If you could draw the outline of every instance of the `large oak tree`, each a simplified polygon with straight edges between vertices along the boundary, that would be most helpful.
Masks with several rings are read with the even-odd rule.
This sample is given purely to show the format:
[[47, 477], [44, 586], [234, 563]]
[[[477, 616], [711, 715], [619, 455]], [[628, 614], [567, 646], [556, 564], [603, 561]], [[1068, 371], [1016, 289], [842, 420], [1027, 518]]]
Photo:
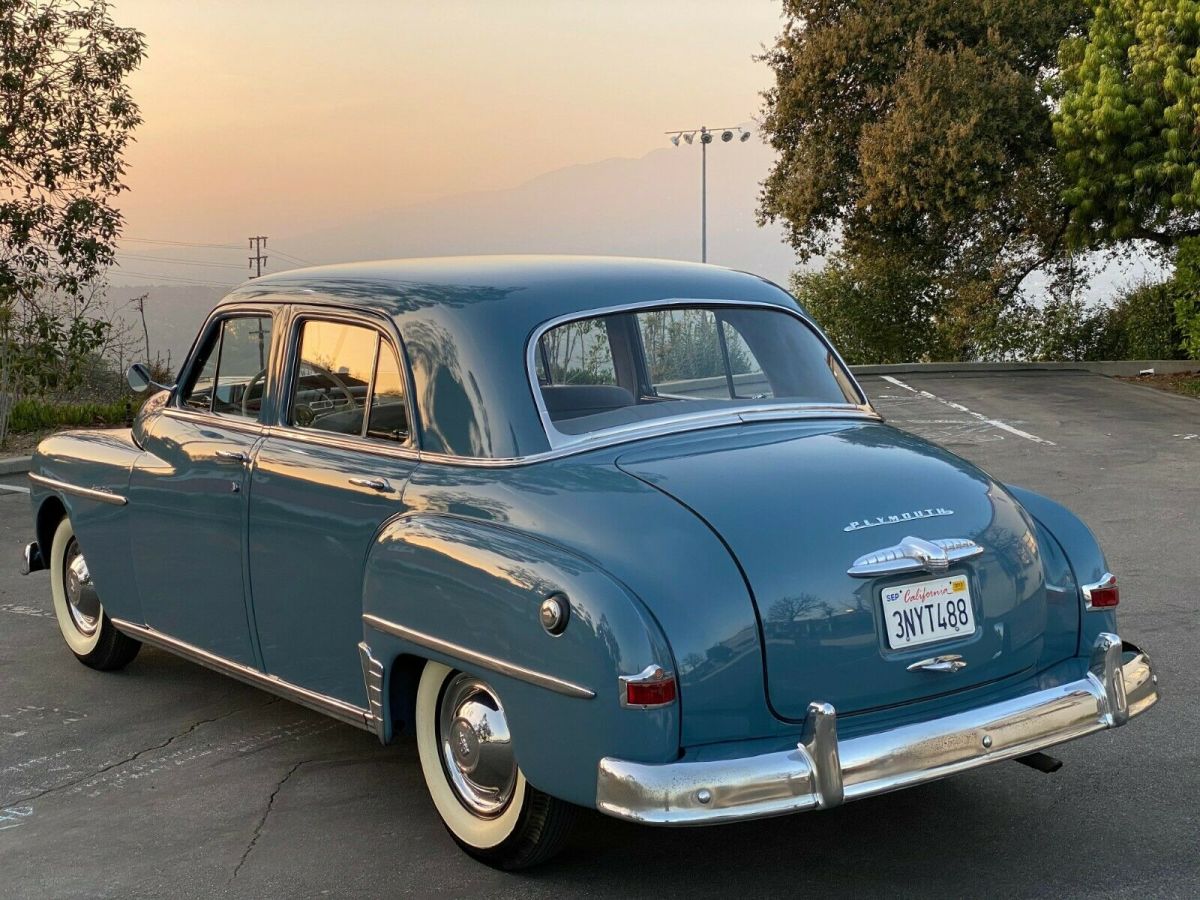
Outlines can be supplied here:
[[763, 131], [780, 156], [763, 185], [760, 212], [764, 220], [780, 220], [802, 260], [836, 250], [841, 268], [877, 271], [891, 259], [898, 269], [923, 273], [921, 296], [896, 296], [897, 317], [908, 320], [915, 308], [929, 309], [940, 325], [941, 348], [914, 348], [915, 354], [978, 355], [983, 342], [973, 332], [992, 325], [1028, 273], [1063, 261], [1068, 218], [1051, 125], [1051, 100], [1058, 47], [1064, 36], [1080, 32], [1089, 12], [1083, 0], [784, 0], [785, 29], [764, 57], [775, 74], [775, 85], [765, 96]]

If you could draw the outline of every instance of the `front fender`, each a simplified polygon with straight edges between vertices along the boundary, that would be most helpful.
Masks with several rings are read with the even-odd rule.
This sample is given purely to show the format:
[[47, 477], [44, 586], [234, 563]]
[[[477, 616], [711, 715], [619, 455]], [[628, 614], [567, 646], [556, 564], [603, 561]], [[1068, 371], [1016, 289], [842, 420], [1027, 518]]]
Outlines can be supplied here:
[[[637, 674], [653, 663], [675, 671], [667, 641], [637, 598], [594, 564], [556, 545], [506, 527], [444, 515], [419, 513], [400, 516], [383, 527], [369, 554], [365, 571], [363, 604], [366, 641], [386, 672], [404, 671], [403, 657], [432, 659], [485, 678], [498, 692], [510, 724], [517, 760], [530, 783], [550, 794], [581, 805], [594, 805], [599, 760], [607, 755], [662, 763], [678, 757], [680, 736], [680, 703], [652, 710], [627, 709], [619, 703], [619, 676]], [[593, 697], [571, 696], [479, 662], [479, 655], [588, 689]], [[570, 617], [564, 633], [552, 637], [541, 625], [538, 612], [545, 597], [558, 592], [569, 599]], [[391, 732], [392, 703], [384, 703], [384, 738]], [[394, 687], [384, 684], [389, 698]]]
[[1028, 489], [1006, 485], [1007, 489], [1034, 519], [1040, 532], [1044, 530], [1058, 545], [1065, 556], [1073, 576], [1077, 603], [1081, 613], [1080, 638], [1076, 653], [1080, 654], [1092, 646], [1101, 632], [1118, 633], [1115, 613], [1112, 609], [1083, 611], [1083, 600], [1080, 585], [1097, 583], [1109, 569], [1105, 556], [1094, 535], [1079, 517], [1059, 503]]
[[65, 432], [44, 439], [38, 446], [31, 464], [31, 496], [35, 517], [35, 536], [48, 565], [51, 541], [61, 515], [68, 515], [107, 614], [139, 623], [144, 620], [132, 566], [127, 497], [131, 467], [142, 452], [134, 442], [129, 428], [108, 430]]

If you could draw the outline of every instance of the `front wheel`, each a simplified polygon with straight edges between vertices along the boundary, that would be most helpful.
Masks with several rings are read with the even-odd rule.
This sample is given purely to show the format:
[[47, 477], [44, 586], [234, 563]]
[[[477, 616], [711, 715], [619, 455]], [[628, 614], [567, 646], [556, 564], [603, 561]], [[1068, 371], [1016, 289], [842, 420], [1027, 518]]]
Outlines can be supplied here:
[[54, 611], [62, 634], [69, 648], [81, 663], [97, 670], [116, 670], [124, 667], [136, 656], [141, 643], [118, 631], [104, 611], [91, 580], [90, 573], [69, 519], [64, 516], [54, 534], [50, 555], [50, 574]]
[[558, 852], [566, 842], [578, 808], [529, 786], [515, 760], [507, 719], [496, 691], [482, 679], [429, 661], [422, 672], [416, 700], [416, 735], [421, 766], [433, 802], [451, 836], [469, 855], [493, 867], [511, 871], [539, 864]]

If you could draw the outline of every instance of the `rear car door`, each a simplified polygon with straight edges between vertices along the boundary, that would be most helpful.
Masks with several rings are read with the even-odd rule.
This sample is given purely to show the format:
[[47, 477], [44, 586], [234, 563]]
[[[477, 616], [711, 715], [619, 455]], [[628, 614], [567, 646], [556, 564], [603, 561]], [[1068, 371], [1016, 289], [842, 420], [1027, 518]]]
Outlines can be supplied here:
[[254, 616], [266, 672], [303, 687], [365, 708], [366, 700], [357, 647], [362, 638], [361, 598], [365, 560], [381, 524], [403, 510], [403, 490], [417, 459], [410, 428], [409, 391], [399, 340], [387, 322], [364, 314], [300, 308], [293, 312], [278, 416], [257, 454], [251, 481], [249, 509], [249, 550]]
[[267, 307], [222, 309], [205, 328], [173, 397], [148, 425], [142, 440], [144, 453], [135, 461], [130, 480], [131, 533], [136, 551], [135, 572], [147, 624], [157, 631], [230, 660], [257, 668], [245, 590], [244, 551], [247, 477], [256, 446], [265, 431], [260, 419], [271, 362], [274, 313]]

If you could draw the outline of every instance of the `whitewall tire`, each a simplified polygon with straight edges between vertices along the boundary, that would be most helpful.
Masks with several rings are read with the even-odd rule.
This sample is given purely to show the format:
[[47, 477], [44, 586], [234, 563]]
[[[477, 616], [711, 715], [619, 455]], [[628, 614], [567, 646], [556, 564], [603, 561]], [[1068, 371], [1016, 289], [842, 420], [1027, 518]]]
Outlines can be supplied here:
[[69, 519], [64, 517], [56, 528], [49, 553], [52, 599], [56, 619], [65, 642], [79, 661], [92, 668], [110, 670], [122, 668], [134, 658], [141, 646], [139, 642], [117, 631], [105, 612], [92, 584], [89, 570]]
[[564, 845], [577, 808], [529, 786], [513, 755], [507, 720], [497, 692], [486, 681], [435, 662], [426, 662], [420, 681], [415, 704], [416, 736], [420, 761], [431, 799], [450, 834], [467, 853], [490, 865], [508, 870], [530, 867], [546, 860]]

